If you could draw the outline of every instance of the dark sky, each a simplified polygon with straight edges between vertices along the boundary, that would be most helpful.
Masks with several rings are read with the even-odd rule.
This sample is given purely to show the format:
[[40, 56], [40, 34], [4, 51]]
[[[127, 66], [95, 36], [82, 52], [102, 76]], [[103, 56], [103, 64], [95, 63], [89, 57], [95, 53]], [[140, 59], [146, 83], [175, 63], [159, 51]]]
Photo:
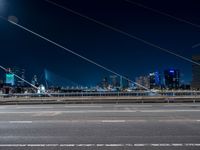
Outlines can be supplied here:
[[[18, 23], [68, 48], [105, 66], [113, 70], [134, 80], [137, 76], [146, 74], [152, 71], [158, 70], [162, 71], [168, 68], [173, 68], [180, 69], [181, 73], [182, 81], [191, 82], [191, 68], [192, 64], [145, 44], [104, 27], [59, 8], [48, 3], [43, 0], [0, 0], [0, 15], [6, 17], [15, 15], [18, 19]], [[53, 0], [57, 3], [67, 7], [117, 28], [165, 48], [170, 49], [177, 53], [189, 58], [193, 55], [200, 53], [200, 47], [192, 48], [193, 45], [200, 43], [200, 28], [167, 17], [129, 3], [123, 0]], [[29, 80], [36, 73], [39, 77], [45, 68], [65, 78], [82, 85], [94, 85], [104, 77], [110, 75], [109, 73], [49, 43], [5, 21], [0, 20], [0, 31], [1, 57], [0, 61], [3, 66], [8, 67], [17, 66], [26, 69], [26, 76]], [[147, 0], [132, 0], [134, 1], [189, 21], [196, 24], [200, 24], [200, 5], [198, 0], [178, 1], [171, 1], [167, 0], [163, 1]]]

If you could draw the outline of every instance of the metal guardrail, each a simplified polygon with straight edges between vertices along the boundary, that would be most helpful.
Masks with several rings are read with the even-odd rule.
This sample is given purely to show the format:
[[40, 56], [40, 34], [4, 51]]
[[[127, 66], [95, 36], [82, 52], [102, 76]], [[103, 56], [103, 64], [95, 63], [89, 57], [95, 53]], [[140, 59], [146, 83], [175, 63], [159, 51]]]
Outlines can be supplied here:
[[132, 92], [81, 92], [63, 93], [57, 93], [39, 94], [35, 93], [17, 94], [0, 94], [0, 97], [3, 98], [19, 97], [24, 98], [32, 98], [37, 97], [41, 98], [50, 97], [49, 95], [51, 95], [51, 97], [147, 97], [158, 96], [177, 97], [181, 96], [182, 97], [188, 96], [193, 97], [200, 96], [200, 91], [162, 91], [154, 93], [143, 91], [134, 91]]
[[194, 102], [192, 103], [200, 102], [200, 96], [198, 97], [178, 97], [174, 98], [170, 97], [126, 97], [128, 96], [122, 97], [109, 97], [111, 96], [107, 97], [64, 97], [58, 97], [60, 98], [53, 97], [49, 97], [41, 98], [37, 97], [33, 98], [13, 98], [15, 97], [3, 99], [0, 98], [0, 104], [43, 104], [85, 104], [104, 103], [116, 103], [114, 104], [123, 103], [171, 103]]

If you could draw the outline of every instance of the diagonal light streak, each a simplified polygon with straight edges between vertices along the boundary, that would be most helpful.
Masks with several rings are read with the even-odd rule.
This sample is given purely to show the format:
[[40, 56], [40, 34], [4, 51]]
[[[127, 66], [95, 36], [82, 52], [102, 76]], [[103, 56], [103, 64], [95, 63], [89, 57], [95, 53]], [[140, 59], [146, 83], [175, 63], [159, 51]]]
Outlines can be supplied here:
[[199, 63], [181, 55], [176, 53], [171, 50], [164, 48], [158, 45], [151, 42], [145, 40], [141, 38], [129, 33], [122, 30], [114, 27], [112, 26], [97, 20], [93, 18], [87, 16], [71, 9], [63, 6], [54, 2], [50, 0], [44, 0], [47, 2], [53, 5], [63, 9], [74, 14], [91, 21], [102, 26], [110, 29], [114, 31], [124, 35], [130, 38], [134, 39], [150, 46], [160, 50], [167, 53], [175, 56], [181, 59], [186, 61], [200, 66], [200, 63]]
[[158, 14], [166, 16], [170, 18], [178, 21], [181, 22], [191, 25], [195, 27], [200, 28], [200, 25], [198, 24], [193, 23], [187, 20], [177, 17], [176, 17], [165, 12], [163, 12], [154, 8], [150, 7], [140, 3], [132, 1], [133, 0], [123, 0], [131, 4], [136, 5], [145, 9], [149, 10]]

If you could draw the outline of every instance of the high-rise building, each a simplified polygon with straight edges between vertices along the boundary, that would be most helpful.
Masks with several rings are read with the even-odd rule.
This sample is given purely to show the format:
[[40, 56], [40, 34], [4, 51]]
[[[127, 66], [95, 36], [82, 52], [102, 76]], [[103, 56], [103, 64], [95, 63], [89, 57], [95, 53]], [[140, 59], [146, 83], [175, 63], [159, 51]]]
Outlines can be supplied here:
[[153, 72], [149, 73], [149, 79], [150, 85], [150, 89], [157, 89], [161, 88], [161, 74], [157, 71], [158, 72]]
[[169, 69], [164, 71], [165, 83], [166, 88], [171, 89], [178, 89], [180, 85], [180, 71], [176, 69]]
[[[192, 69], [192, 81], [191, 88], [194, 89], [200, 90], [200, 66], [195, 64], [193, 64]], [[193, 56], [192, 59], [194, 61], [200, 63], [200, 55], [195, 55], [197, 56]]]
[[140, 86], [139, 85], [141, 85], [149, 89], [150, 87], [149, 76], [141, 76], [136, 78], [136, 83], [139, 84], [138, 86], [137, 84], [137, 89], [141, 89], [139, 90], [145, 89]]

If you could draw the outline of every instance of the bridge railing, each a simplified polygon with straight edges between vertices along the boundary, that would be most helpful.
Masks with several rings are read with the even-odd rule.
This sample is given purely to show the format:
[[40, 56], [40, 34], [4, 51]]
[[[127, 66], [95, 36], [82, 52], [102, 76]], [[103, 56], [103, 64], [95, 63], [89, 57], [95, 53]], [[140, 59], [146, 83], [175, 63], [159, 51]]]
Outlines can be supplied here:
[[156, 97], [156, 96], [160, 97], [164, 96], [171, 97], [175, 97], [179, 96], [184, 97], [190, 96], [192, 97], [196, 97], [200, 96], [200, 91], [160, 91], [156, 93], [153, 93], [145, 91], [133, 91], [131, 92], [79, 92], [61, 93], [57, 93], [39, 94], [35, 93], [17, 94], [0, 94], [0, 97], [3, 98], [9, 98], [14, 97], [18, 98], [22, 97], [24, 98], [37, 97], [43, 98], [50, 97], [149, 97], [153, 96]]

